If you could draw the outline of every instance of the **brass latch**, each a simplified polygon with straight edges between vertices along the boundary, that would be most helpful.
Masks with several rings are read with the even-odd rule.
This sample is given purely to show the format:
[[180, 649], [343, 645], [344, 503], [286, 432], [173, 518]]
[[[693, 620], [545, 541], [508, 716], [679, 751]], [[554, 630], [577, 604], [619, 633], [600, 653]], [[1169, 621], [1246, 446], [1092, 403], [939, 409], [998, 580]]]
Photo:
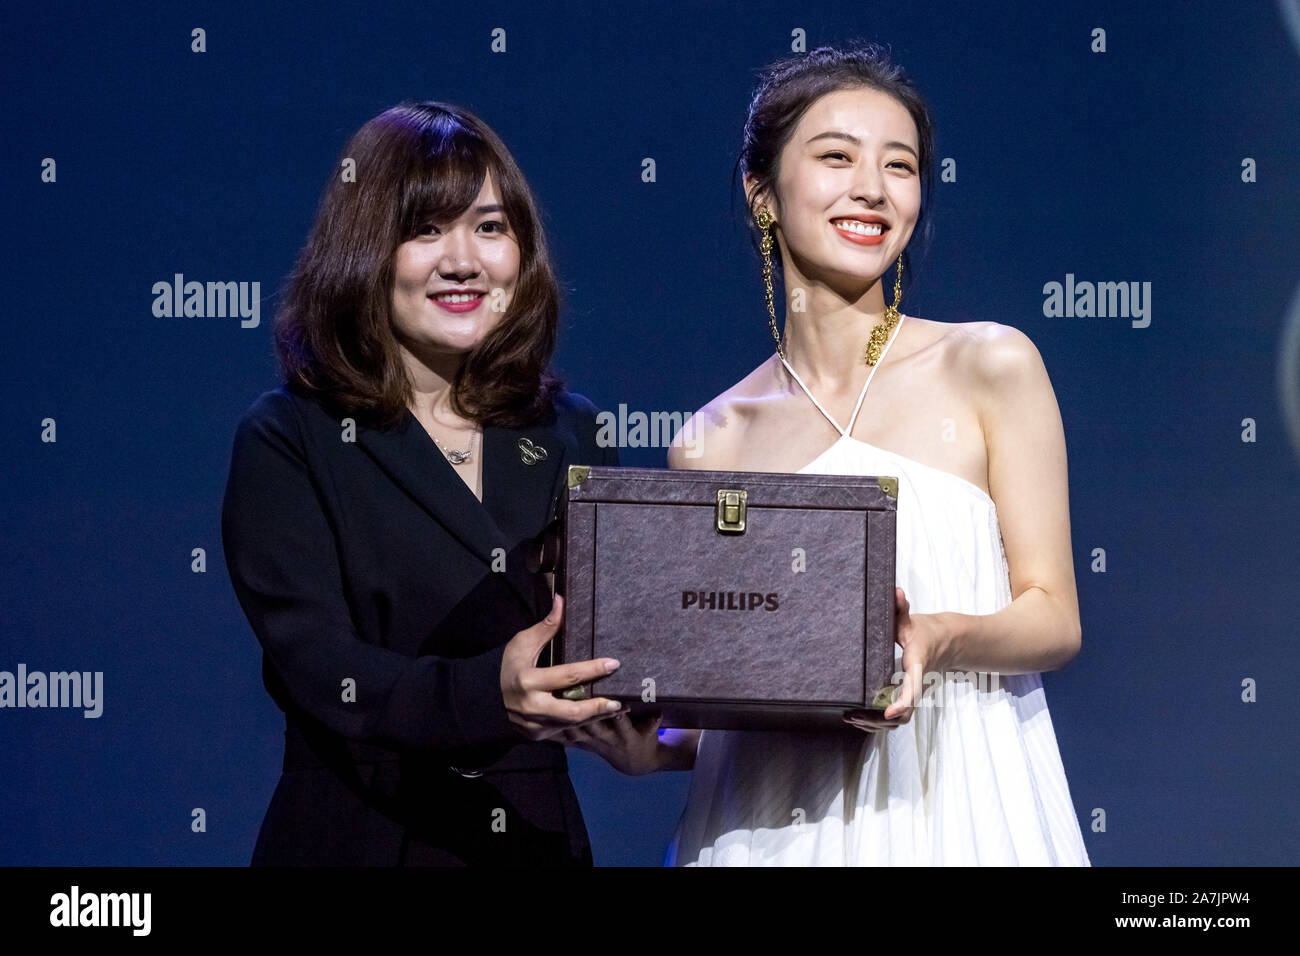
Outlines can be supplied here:
[[717, 493], [717, 531], [724, 533], [744, 533], [746, 526], [746, 512], [747, 492], [742, 490], [719, 489]]

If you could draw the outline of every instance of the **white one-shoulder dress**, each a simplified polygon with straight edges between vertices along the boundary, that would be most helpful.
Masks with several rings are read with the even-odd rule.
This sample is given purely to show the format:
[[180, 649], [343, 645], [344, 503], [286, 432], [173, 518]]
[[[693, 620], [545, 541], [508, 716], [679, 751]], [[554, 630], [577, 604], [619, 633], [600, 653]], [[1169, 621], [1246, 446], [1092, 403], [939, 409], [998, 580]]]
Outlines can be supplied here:
[[[841, 733], [702, 731], [689, 795], [666, 856], [666, 865], [1090, 865], [1068, 786], [1039, 674], [951, 676], [931, 686], [907, 723], [886, 731]], [[985, 492], [965, 479], [850, 437], [869, 382], [897, 336], [897, 327], [863, 388], [848, 429], [839, 427], [791, 368], [790, 373], [842, 436], [799, 473], [897, 476], [897, 576], [913, 614], [948, 611], [976, 615], [992, 614], [1011, 602], [1009, 575], [995, 504]], [[895, 645], [896, 671], [901, 672], [902, 650]]]

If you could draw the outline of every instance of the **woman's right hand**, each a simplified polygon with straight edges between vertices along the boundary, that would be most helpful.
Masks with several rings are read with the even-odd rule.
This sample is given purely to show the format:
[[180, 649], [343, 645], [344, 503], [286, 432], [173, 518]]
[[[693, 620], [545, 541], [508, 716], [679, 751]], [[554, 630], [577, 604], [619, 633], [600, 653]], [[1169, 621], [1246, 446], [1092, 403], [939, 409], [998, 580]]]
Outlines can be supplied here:
[[562, 597], [555, 595], [552, 609], [545, 619], [515, 635], [506, 646], [502, 661], [500, 684], [506, 710], [517, 731], [531, 740], [543, 740], [574, 726], [594, 720], [602, 720], [623, 711], [621, 702], [599, 697], [577, 701], [554, 697], [552, 691], [561, 690], [606, 676], [619, 666], [616, 660], [604, 658], [547, 667], [537, 667], [536, 663], [542, 650], [558, 631], [563, 613]]

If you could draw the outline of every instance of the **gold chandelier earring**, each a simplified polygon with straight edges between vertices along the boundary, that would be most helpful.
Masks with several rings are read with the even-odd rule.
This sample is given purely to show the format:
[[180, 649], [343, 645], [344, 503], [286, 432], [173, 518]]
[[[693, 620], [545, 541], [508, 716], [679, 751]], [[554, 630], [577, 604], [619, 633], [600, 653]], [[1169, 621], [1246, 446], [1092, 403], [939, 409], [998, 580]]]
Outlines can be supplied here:
[[900, 320], [899, 306], [901, 299], [902, 254], [900, 252], [894, 287], [894, 303], [887, 307], [883, 321], [873, 328], [864, 353], [864, 358], [867, 365], [872, 366], [876, 365], [880, 358], [884, 346]]
[[764, 206], [759, 208], [755, 218], [756, 225], [762, 233], [760, 248], [763, 258], [763, 278], [765, 289], [765, 299], [771, 332], [776, 343], [776, 350], [782, 359], [786, 358], [781, 335], [778, 331], [775, 318], [773, 285], [772, 281], [773, 267], [771, 254], [773, 243], [771, 228], [774, 221], [768, 209]]
[[[765, 291], [765, 302], [769, 317], [769, 326], [776, 345], [776, 350], [782, 360], [787, 360], [781, 334], [776, 323], [774, 303], [772, 251], [773, 241], [771, 227], [775, 221], [765, 206], [760, 206], [755, 216], [755, 223], [761, 232], [760, 251], [763, 257], [763, 279]], [[902, 257], [900, 252], [895, 279], [893, 304], [887, 307], [883, 320], [873, 328], [864, 353], [866, 365], [875, 366], [879, 360], [884, 347], [900, 320]]]

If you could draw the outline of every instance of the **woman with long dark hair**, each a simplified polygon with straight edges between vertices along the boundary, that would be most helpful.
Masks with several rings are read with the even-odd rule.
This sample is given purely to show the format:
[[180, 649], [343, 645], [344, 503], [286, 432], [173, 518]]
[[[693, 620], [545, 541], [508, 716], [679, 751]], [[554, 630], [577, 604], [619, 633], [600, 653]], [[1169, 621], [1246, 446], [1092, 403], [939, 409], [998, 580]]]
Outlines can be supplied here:
[[[925, 234], [934, 143], [929, 113], [914, 85], [879, 47], [822, 48], [768, 66], [751, 104], [740, 161], [750, 219], [764, 259], [766, 318], [775, 354], [698, 412], [688, 427], [705, 454], [688, 458], [679, 445], [669, 452], [675, 468], [897, 476], [897, 697], [883, 715], [850, 714], [846, 733], [677, 732], [685, 752], [695, 751], [692, 787], [667, 862], [686, 865], [1088, 864], [1038, 673], [1064, 666], [1080, 649], [1081, 630], [1070, 543], [1065, 445], [1061, 418], [1041, 356], [1024, 333], [995, 321], [939, 322], [901, 313], [901, 282], [912, 237]], [[893, 267], [892, 304], [886, 305], [886, 275]], [[775, 303], [786, 302], [781, 333]], [[603, 739], [605, 730], [568, 732]]]
[[223, 511], [223, 545], [234, 589], [264, 652], [264, 684], [286, 717], [284, 766], [255, 846], [253, 864], [429, 865], [482, 864], [592, 865], [588, 839], [557, 733], [620, 711], [616, 701], [559, 699], [554, 691], [607, 674], [617, 663], [601, 659], [568, 666], [536, 666], [563, 613], [533, 559], [536, 539], [552, 519], [569, 463], [617, 464], [616, 450], [597, 446], [596, 409], [547, 371], [556, 339], [558, 295], [537, 210], [522, 174], [497, 134], [469, 112], [448, 104], [404, 103], [366, 122], [345, 147], [275, 321], [275, 346], [286, 382], [258, 399], [238, 425]]

